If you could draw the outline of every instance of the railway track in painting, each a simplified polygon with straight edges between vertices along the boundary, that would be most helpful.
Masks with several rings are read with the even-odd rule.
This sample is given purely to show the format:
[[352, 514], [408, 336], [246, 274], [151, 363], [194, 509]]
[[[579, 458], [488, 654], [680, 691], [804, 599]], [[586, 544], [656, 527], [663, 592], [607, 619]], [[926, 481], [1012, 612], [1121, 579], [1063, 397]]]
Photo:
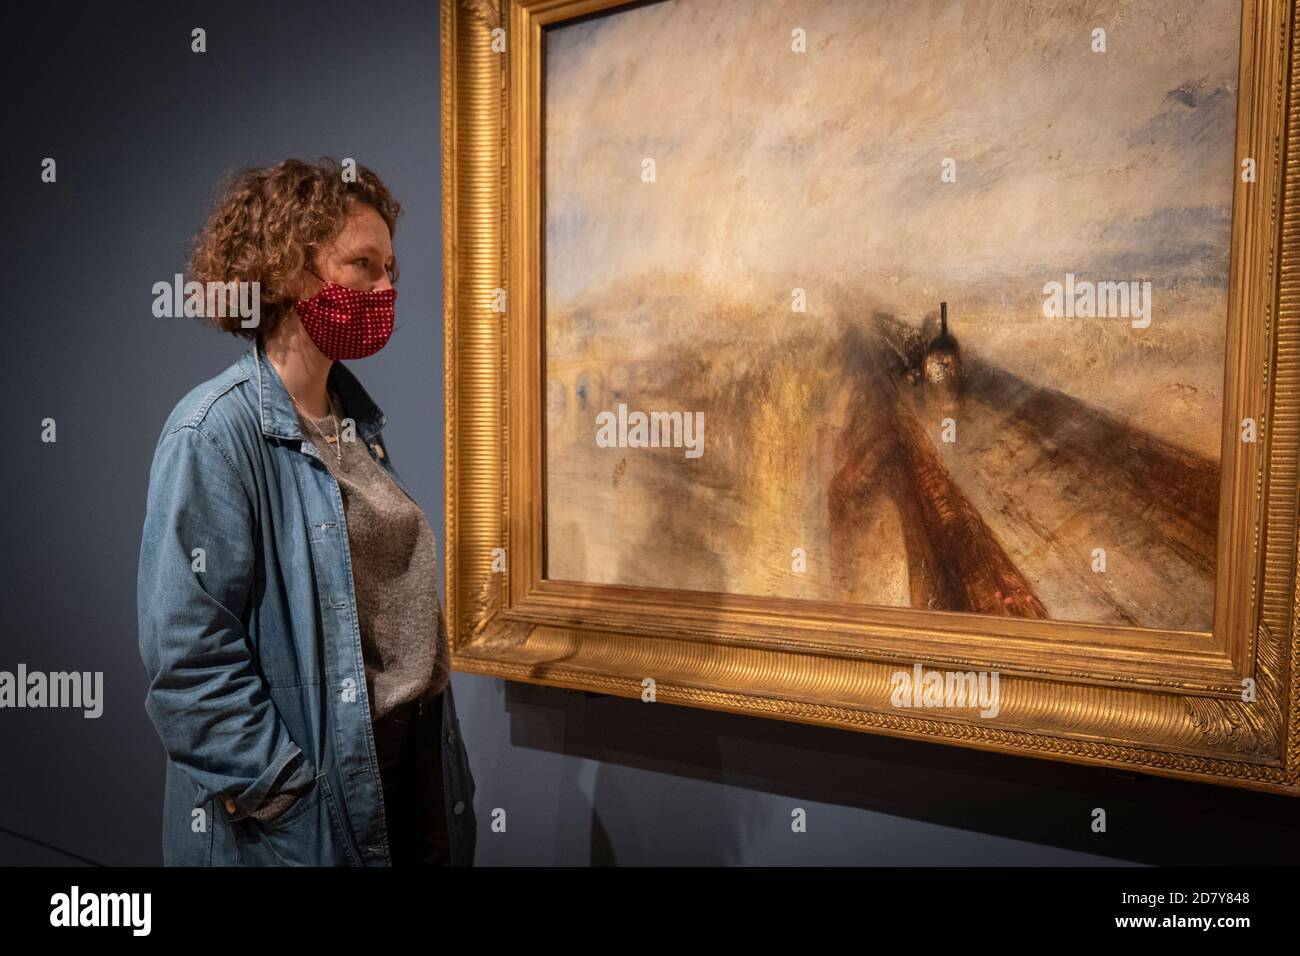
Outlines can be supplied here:
[[933, 388], [917, 378], [916, 332], [887, 315], [845, 329], [840, 350], [848, 398], [827, 498], [833, 555], [843, 574], [871, 574], [869, 563], [858, 559], [864, 516], [884, 500], [897, 509], [904, 536], [912, 606], [995, 615], [1140, 625], [1154, 618], [1190, 630], [1208, 629], [1211, 621], [1218, 496], [1218, 465], [1063, 393], [1033, 384], [976, 356], [965, 356], [959, 390]]

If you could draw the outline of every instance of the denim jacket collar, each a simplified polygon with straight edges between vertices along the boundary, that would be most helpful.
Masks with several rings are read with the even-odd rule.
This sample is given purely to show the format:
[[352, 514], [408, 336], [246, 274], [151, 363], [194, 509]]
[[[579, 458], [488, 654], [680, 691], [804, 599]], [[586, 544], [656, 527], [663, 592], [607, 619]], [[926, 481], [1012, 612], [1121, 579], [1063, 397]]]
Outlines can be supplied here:
[[[265, 435], [288, 439], [305, 440], [293, 401], [274, 367], [267, 357], [262, 343], [259, 339], [249, 347], [238, 363], [257, 384], [262, 431]], [[334, 361], [327, 378], [327, 385], [335, 390], [347, 414], [355, 420], [358, 435], [367, 442], [385, 427], [387, 418], [358, 380], [342, 362]]]

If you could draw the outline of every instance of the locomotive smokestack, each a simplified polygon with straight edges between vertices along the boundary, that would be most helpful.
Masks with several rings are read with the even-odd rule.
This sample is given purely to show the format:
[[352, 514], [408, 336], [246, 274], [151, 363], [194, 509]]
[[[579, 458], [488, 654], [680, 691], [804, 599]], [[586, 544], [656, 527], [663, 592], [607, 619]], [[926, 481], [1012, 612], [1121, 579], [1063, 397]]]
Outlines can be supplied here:
[[946, 336], [948, 331], [947, 322], [947, 304], [946, 301], [941, 303], [941, 335]]

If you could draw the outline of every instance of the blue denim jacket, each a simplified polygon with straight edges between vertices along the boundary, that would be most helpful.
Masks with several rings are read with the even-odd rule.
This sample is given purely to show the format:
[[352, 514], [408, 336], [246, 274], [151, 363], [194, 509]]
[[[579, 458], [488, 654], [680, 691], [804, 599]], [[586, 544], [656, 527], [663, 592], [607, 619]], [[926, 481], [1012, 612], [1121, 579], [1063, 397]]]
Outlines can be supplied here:
[[[260, 345], [251, 345], [237, 363], [182, 397], [162, 429], [151, 468], [138, 578], [139, 645], [150, 681], [145, 706], [167, 752], [162, 854], [166, 865], [319, 865], [388, 866], [391, 860], [368, 700], [342, 496], [317, 447], [301, 431], [291, 398]], [[442, 767], [452, 865], [472, 866], [476, 840], [475, 789], [449, 685], [442, 697]], [[348, 368], [336, 361], [328, 377], [371, 454], [403, 488], [379, 435], [387, 420]], [[273, 793], [308, 786], [287, 810], [267, 822], [241, 817]]]

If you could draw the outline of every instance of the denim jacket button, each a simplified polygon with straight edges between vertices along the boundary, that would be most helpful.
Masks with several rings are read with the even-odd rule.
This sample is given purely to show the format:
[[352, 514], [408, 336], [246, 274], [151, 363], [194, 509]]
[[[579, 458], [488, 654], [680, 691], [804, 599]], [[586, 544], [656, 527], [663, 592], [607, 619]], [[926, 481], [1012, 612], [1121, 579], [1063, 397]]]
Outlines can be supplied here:
[[234, 815], [236, 811], [236, 806], [231, 798], [225, 798], [225, 808], [229, 814]]
[[462, 814], [465, 806], [463, 801], [459, 800], [455, 804], [453, 808], [454, 814], [458, 815]]

